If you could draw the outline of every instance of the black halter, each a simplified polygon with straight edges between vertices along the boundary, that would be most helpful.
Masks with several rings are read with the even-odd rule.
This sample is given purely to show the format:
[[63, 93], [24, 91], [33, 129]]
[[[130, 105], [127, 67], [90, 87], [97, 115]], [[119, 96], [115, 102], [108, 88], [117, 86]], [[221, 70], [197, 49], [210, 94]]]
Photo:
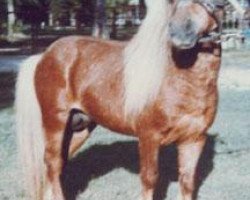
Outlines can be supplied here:
[[199, 38], [198, 42], [201, 43], [206, 43], [213, 42], [218, 44], [222, 42], [221, 37], [222, 34], [219, 32], [214, 31], [210, 33]]

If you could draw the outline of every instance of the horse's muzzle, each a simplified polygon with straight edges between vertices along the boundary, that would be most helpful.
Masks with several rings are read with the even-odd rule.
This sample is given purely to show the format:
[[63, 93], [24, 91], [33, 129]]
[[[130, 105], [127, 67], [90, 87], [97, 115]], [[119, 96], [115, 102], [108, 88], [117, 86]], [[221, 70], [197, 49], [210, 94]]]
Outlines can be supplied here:
[[169, 34], [170, 40], [173, 46], [178, 49], [184, 50], [193, 48], [197, 43], [199, 38], [193, 26], [186, 28], [175, 26], [174, 27], [173, 25], [169, 27]]
[[172, 44], [176, 49], [185, 50], [194, 48], [196, 45], [198, 40], [198, 36], [197, 38], [193, 38], [188, 40], [180, 40], [177, 38], [172, 38], [171, 41]]

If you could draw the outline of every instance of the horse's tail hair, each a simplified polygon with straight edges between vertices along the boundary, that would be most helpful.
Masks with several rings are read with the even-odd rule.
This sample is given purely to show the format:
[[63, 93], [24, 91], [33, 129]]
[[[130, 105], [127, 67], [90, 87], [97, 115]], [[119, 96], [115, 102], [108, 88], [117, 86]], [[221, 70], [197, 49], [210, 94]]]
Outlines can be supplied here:
[[36, 68], [40, 60], [42, 55], [36, 55], [30, 57], [22, 63], [17, 79], [16, 90], [15, 108], [16, 110], [16, 124], [18, 148], [19, 160], [21, 165], [23, 177], [24, 184], [26, 191], [27, 195], [27, 199], [37, 200], [41, 200], [44, 192], [45, 182], [45, 175], [44, 154], [45, 144], [44, 146], [43, 130], [42, 126], [41, 113], [37, 98], [36, 96], [34, 79]]

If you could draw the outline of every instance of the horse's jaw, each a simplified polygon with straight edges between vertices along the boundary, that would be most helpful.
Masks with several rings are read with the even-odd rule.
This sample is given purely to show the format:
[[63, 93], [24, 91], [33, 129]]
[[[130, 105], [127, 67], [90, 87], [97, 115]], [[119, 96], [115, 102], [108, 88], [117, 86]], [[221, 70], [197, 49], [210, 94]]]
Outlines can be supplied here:
[[198, 41], [198, 37], [196, 38], [191, 39], [193, 40], [183, 41], [173, 38], [171, 40], [172, 46], [177, 50], [183, 51], [181, 50], [187, 50], [191, 49], [195, 47]]

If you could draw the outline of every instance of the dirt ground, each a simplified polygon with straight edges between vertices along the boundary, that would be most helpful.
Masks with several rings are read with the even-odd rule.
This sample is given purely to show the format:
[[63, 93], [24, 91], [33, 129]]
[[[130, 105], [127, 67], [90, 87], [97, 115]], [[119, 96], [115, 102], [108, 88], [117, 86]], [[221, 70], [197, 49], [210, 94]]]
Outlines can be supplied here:
[[[250, 51], [241, 51], [235, 52], [231, 51], [223, 53], [223, 62], [219, 80], [220, 98], [218, 112], [215, 122], [209, 131], [209, 139], [199, 164], [199, 177], [200, 187], [198, 191], [198, 200], [250, 200], [250, 194], [250, 103], [250, 62], [249, 64]], [[76, 157], [72, 159], [66, 169], [63, 184], [67, 199], [72, 200], [133, 200], [139, 199], [140, 189], [140, 182], [138, 174], [138, 164], [137, 141], [133, 138], [118, 135], [100, 127], [93, 132], [92, 136]], [[0, 200], [26, 200], [23, 190], [19, 172], [20, 167], [17, 162], [14, 125], [14, 112], [11, 102], [2, 107], [0, 113]], [[177, 192], [176, 157], [176, 152], [175, 147], [171, 146], [166, 148], [162, 149], [160, 159], [160, 170], [161, 174], [156, 197], [157, 200], [171, 200], [175, 198]], [[10, 76], [11, 85], [13, 85], [14, 78]]]

